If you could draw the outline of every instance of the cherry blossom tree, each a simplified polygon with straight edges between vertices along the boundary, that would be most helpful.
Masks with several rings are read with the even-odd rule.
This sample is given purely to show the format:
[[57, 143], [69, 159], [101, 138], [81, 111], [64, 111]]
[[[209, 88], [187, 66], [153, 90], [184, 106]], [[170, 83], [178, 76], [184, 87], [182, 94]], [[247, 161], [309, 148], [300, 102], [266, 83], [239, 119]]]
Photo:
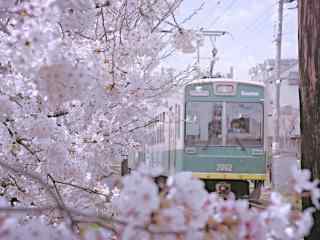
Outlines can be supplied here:
[[[119, 181], [110, 180], [117, 173], [115, 168], [121, 160], [121, 155], [131, 148], [138, 148], [145, 137], [144, 129], [153, 121], [149, 110], [162, 104], [161, 100], [168, 92], [184, 83], [193, 73], [192, 67], [182, 72], [161, 68], [161, 61], [177, 49], [187, 53], [194, 52], [197, 35], [192, 31], [183, 29], [175, 17], [175, 12], [182, 0], [19, 0], [1, 0], [0, 5], [0, 193], [0, 239], [203, 239], [299, 239], [308, 234], [312, 224], [313, 207], [303, 212], [293, 211], [292, 207], [277, 194], [272, 194], [270, 205], [261, 211], [250, 207], [247, 201], [231, 199], [224, 200], [214, 193], [207, 193], [201, 181], [192, 177], [191, 173], [180, 173], [170, 178], [164, 191], [160, 191], [152, 179], [160, 173], [144, 167]], [[299, 194], [309, 194], [315, 206], [319, 207], [319, 191], [316, 181], [310, 182], [309, 172], [294, 171], [292, 192]], [[169, 29], [173, 34], [164, 34]]]
[[[183, 83], [193, 69], [187, 69], [183, 72], [176, 72], [158, 67], [161, 60], [170, 55], [178, 43], [175, 38], [183, 41], [183, 31], [176, 21], [174, 13], [182, 1], [146, 1], [116, 0], [110, 1], [76, 0], [33, 0], [11, 1], [7, 0], [0, 3], [0, 51], [1, 81], [0, 85], [1, 139], [0, 149], [1, 161], [14, 164], [25, 170], [37, 172], [48, 184], [56, 184], [64, 199], [74, 206], [81, 204], [85, 207], [91, 207], [105, 201], [107, 189], [107, 183], [112, 175], [116, 175], [121, 157], [129, 148], [137, 148], [144, 137], [143, 128], [150, 124], [151, 118], [148, 111], [161, 103], [158, 99], [171, 89]], [[25, 204], [43, 204], [48, 200], [38, 186], [25, 177], [10, 173], [2, 168], [1, 179], [3, 190], [8, 198], [13, 198]], [[179, 49], [190, 52], [187, 48], [194, 48], [190, 34], [185, 34], [190, 44]], [[178, 33], [171, 36], [162, 33], [163, 27]]]

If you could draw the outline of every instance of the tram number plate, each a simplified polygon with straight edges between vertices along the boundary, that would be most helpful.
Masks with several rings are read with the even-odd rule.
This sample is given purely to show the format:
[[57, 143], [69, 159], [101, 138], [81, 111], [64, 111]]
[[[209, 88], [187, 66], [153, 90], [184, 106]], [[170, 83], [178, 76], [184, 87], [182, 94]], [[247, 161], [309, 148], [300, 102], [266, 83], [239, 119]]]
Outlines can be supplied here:
[[232, 164], [217, 164], [216, 169], [216, 171], [223, 172], [232, 172], [232, 168], [233, 168]]

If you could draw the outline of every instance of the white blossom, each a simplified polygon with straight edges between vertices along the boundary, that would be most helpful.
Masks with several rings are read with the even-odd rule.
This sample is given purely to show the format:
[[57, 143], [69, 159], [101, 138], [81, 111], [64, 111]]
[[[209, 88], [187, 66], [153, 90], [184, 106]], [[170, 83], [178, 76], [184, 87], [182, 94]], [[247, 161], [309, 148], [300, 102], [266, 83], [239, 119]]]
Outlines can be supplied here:
[[293, 237], [295, 237], [295, 239], [300, 239], [309, 234], [314, 222], [312, 214], [314, 213], [314, 209], [312, 208], [308, 208], [300, 215], [302, 215], [298, 221], [295, 224], [297, 228], [297, 230], [293, 232]]
[[196, 44], [197, 38], [196, 33], [190, 30], [180, 30], [182, 31], [177, 31], [174, 37], [174, 44], [176, 48], [180, 50], [184, 53], [192, 53], [196, 51]]
[[116, 205], [119, 210], [121, 217], [127, 221], [131, 224], [135, 225], [144, 224], [150, 221], [151, 215], [154, 210], [158, 209], [160, 204], [159, 199], [157, 186], [155, 184], [152, 180], [136, 172], [131, 175], [124, 178], [124, 187], [121, 192], [119, 197], [114, 201]]
[[311, 182], [310, 181], [311, 174], [310, 171], [306, 170], [307, 169], [298, 170], [297, 167], [293, 167], [292, 170], [292, 174], [294, 190], [298, 193], [302, 193], [304, 189], [305, 190], [310, 190], [312, 186]]
[[129, 225], [127, 226], [126, 226], [122, 234], [121, 239], [126, 240], [137, 240], [135, 239], [147, 240], [151, 239], [151, 237], [149, 233], [142, 229], [136, 228], [135, 226]]

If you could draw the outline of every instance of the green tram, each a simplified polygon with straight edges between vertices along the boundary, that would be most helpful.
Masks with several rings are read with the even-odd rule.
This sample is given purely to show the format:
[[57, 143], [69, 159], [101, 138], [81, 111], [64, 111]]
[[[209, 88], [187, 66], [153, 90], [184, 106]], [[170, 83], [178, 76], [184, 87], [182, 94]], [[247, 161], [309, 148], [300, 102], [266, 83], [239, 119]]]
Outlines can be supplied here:
[[206, 188], [210, 191], [220, 191], [225, 192], [232, 191], [238, 197], [249, 196], [249, 186], [254, 186], [257, 190], [266, 179], [266, 139], [265, 135], [266, 123], [264, 119], [264, 105], [265, 99], [264, 84], [248, 81], [238, 81], [230, 79], [218, 79], [201, 79], [193, 81], [185, 86], [181, 91], [168, 100], [170, 106], [168, 111], [160, 111], [155, 114], [154, 123], [148, 127], [148, 142], [141, 153], [129, 154], [129, 168], [134, 169], [141, 160], [151, 166], [162, 166], [165, 176], [182, 171], [191, 171], [195, 177], [202, 179], [205, 183]]

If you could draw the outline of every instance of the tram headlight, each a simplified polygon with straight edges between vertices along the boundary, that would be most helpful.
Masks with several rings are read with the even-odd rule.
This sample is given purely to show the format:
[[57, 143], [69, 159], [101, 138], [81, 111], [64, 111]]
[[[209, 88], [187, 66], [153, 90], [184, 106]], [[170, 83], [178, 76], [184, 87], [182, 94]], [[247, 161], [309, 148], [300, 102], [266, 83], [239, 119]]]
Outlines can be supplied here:
[[229, 194], [231, 191], [231, 185], [228, 183], [224, 182], [220, 182], [216, 184], [216, 192], [219, 194]]

